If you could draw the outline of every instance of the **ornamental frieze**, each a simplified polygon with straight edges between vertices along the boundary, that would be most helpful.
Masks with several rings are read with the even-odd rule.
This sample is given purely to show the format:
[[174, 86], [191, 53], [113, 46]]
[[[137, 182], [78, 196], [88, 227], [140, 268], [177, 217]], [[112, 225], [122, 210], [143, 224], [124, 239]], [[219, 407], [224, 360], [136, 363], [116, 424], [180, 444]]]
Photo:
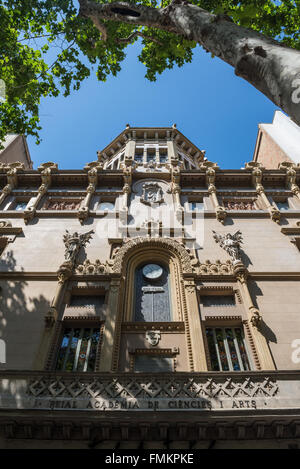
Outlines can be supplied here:
[[210, 260], [206, 260], [205, 263], [201, 263], [197, 270], [198, 275], [232, 275], [233, 273], [233, 266], [231, 261], [227, 260], [226, 262], [222, 262], [219, 260], [212, 262]]
[[95, 378], [90, 380], [77, 378], [71, 379], [60, 377], [49, 379], [43, 377], [29, 382], [26, 395], [38, 398], [44, 397], [53, 398], [81, 398], [124, 399], [129, 398], [149, 399], [153, 398], [158, 399], [172, 398], [191, 399], [201, 398], [208, 399], [214, 398], [219, 399], [224, 398], [243, 398], [247, 399], [275, 397], [279, 391], [277, 381], [269, 377], [235, 377], [224, 377], [219, 379], [198, 376], [188, 377], [180, 377], [174, 376], [161, 377], [156, 374], [155, 376], [138, 377], [134, 376], [122, 377], [118, 376], [114, 378], [108, 377]]

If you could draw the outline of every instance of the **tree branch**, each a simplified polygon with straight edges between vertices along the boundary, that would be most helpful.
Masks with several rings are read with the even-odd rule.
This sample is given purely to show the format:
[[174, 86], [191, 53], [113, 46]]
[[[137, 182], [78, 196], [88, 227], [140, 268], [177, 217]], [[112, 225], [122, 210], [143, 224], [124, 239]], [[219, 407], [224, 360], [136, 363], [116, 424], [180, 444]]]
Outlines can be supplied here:
[[130, 43], [134, 38], [138, 36], [144, 38], [148, 40], [156, 43], [160, 45], [163, 45], [160, 41], [155, 38], [151, 36], [148, 36], [139, 31], [135, 31], [126, 38], [123, 38], [117, 39], [118, 44], [119, 43], [124, 43], [122, 44]]
[[96, 3], [92, 0], [79, 0], [80, 6], [79, 15], [92, 19], [117, 21], [138, 26], [145, 26], [177, 34], [179, 37], [198, 42], [202, 47], [233, 67], [236, 74], [246, 80], [270, 99], [276, 105], [282, 108], [300, 126], [300, 89], [298, 85], [300, 81], [300, 52], [285, 46], [274, 40], [254, 30], [244, 28], [228, 20], [228, 17], [212, 14], [196, 5], [180, 0], [174, 0], [165, 8], [161, 9], [123, 1], [103, 4]]

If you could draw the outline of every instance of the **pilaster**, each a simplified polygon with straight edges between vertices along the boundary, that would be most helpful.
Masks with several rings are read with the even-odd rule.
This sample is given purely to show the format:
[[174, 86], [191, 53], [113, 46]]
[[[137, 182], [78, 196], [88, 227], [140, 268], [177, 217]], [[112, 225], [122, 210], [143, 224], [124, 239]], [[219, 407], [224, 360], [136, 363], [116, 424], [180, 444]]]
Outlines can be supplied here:
[[99, 371], [117, 371], [118, 365], [121, 331], [121, 327], [122, 319], [121, 312], [119, 313], [120, 284], [120, 279], [113, 279], [110, 285], [108, 297], [108, 313], [105, 322], [104, 328]]
[[262, 317], [260, 311], [254, 306], [249, 289], [247, 281], [248, 275], [248, 271], [241, 261], [237, 261], [233, 264], [234, 270], [234, 274], [240, 288], [247, 313], [248, 318], [248, 322], [247, 324], [249, 328], [250, 334], [253, 338], [255, 345], [255, 349], [258, 356], [258, 360], [256, 360], [256, 367], [263, 370], [274, 370], [275, 368], [274, 362], [266, 339], [262, 331]]
[[7, 177], [7, 184], [2, 190], [2, 192], [0, 196], [0, 204], [4, 201], [7, 196], [11, 193], [13, 189], [17, 187], [18, 183], [18, 179], [17, 175], [19, 171], [20, 172], [24, 170], [24, 164], [17, 162], [16, 163], [12, 163], [5, 166], [4, 170], [6, 171]]
[[215, 208], [217, 220], [224, 224], [227, 214], [226, 210], [219, 203], [217, 196], [217, 190], [215, 185], [216, 175], [216, 169], [218, 169], [217, 164], [206, 161], [202, 163], [199, 167], [200, 170], [204, 170], [206, 173], [206, 183], [208, 188], [208, 192], [214, 208]]
[[184, 288], [186, 300], [186, 310], [184, 315], [186, 334], [187, 346], [187, 350], [190, 367], [190, 371], [207, 371], [206, 355], [201, 325], [195, 280], [193, 279], [184, 279]]
[[252, 183], [255, 188], [258, 195], [269, 212], [271, 220], [279, 224], [280, 223], [281, 215], [280, 211], [270, 203], [266, 195], [265, 190], [262, 183], [263, 173], [264, 168], [258, 163], [251, 162], [252, 164], [249, 163], [245, 165], [245, 169], [252, 169]]

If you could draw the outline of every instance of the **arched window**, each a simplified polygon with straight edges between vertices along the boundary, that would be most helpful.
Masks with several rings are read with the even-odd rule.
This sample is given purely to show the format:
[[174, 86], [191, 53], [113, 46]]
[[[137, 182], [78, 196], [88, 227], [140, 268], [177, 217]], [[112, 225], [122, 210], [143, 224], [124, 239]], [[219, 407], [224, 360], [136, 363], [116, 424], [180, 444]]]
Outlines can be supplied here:
[[136, 269], [135, 276], [135, 286], [134, 319], [135, 321], [156, 322], [167, 322], [172, 320], [171, 313], [169, 279], [169, 269], [161, 264], [148, 263], [142, 265]]

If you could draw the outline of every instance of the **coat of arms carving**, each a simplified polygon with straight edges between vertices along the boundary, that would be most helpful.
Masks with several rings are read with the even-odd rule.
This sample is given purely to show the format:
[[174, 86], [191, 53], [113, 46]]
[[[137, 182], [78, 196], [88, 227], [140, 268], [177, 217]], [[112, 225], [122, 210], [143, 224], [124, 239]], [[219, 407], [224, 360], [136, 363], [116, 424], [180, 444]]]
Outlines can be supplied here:
[[155, 204], [159, 204], [164, 202], [163, 193], [163, 191], [161, 187], [156, 183], [144, 183], [142, 187], [143, 190], [141, 198], [141, 202], [150, 205]]

